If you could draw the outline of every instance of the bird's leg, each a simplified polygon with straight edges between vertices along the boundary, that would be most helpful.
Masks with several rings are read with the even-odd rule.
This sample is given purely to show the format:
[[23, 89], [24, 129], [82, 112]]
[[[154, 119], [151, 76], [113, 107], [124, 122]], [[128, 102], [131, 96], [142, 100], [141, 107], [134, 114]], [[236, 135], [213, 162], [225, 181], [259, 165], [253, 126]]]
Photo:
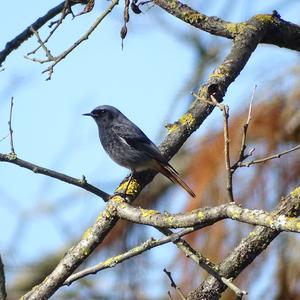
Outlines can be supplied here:
[[126, 196], [128, 188], [132, 179], [134, 175], [134, 171], [132, 171], [129, 178], [128, 182], [126, 186], [125, 193], [124, 191], [125, 196]]

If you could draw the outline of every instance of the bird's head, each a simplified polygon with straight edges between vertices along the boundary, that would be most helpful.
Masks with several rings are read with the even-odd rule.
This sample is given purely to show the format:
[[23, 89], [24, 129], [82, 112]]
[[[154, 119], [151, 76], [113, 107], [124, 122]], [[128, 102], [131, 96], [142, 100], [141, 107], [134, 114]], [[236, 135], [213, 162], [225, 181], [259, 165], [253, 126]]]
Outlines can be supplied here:
[[102, 105], [95, 108], [89, 113], [82, 114], [85, 116], [89, 116], [93, 118], [99, 126], [102, 126], [111, 122], [119, 117], [121, 113], [119, 110], [112, 106], [106, 105]]

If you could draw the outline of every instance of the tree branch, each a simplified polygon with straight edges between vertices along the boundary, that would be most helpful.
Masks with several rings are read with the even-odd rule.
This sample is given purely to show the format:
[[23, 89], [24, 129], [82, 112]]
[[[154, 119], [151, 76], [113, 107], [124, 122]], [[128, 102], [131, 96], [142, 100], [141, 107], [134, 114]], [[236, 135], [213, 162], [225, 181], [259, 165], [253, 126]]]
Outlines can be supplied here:
[[236, 169], [236, 167], [235, 166], [240, 162], [244, 161], [249, 155], [245, 155], [246, 146], [246, 142], [249, 125], [251, 120], [252, 106], [253, 104], [256, 87], [256, 85], [253, 90], [249, 106], [247, 119], [245, 123], [244, 122], [243, 131], [241, 145], [238, 162], [233, 166], [233, 173]]
[[[236, 278], [257, 256], [261, 254], [273, 240], [281, 231], [260, 226], [257, 226], [247, 237], [243, 239], [239, 245], [217, 266], [220, 273], [227, 278]], [[278, 217], [282, 216], [288, 218], [293, 218], [299, 216], [300, 212], [300, 187], [297, 187], [287, 196], [281, 200], [277, 207], [272, 213], [274, 216]], [[227, 288], [212, 276], [209, 276], [197, 289], [188, 295], [188, 300], [204, 299], [218, 299], [223, 291]]]
[[270, 156], [264, 158], [258, 159], [253, 160], [248, 162], [240, 162], [236, 165], [239, 167], [248, 167], [255, 164], [264, 163], [270, 160], [276, 159], [280, 157], [295, 151], [300, 149], [300, 144], [292, 148]]
[[[232, 281], [220, 275], [216, 266], [212, 263], [198, 251], [195, 251], [190, 245], [187, 241], [182, 238], [180, 238], [172, 242], [185, 254], [185, 256], [193, 260], [196, 264], [200, 266], [205, 270], [211, 275], [221, 282], [222, 282], [229, 288], [233, 291], [234, 291], [237, 296], [240, 295], [245, 295], [248, 293], [247, 292], [240, 289], [234, 284], [233, 285]], [[169, 229], [163, 228], [162, 228], [156, 228], [165, 235], [170, 235], [174, 233]]]
[[21, 159], [17, 157], [15, 153], [5, 154], [0, 153], [0, 161], [5, 162], [12, 163], [21, 167], [25, 168], [34, 172], [35, 173], [42, 174], [62, 181], [82, 188], [100, 197], [105, 201], [108, 201], [110, 195], [90, 184], [86, 180], [84, 175], [81, 180], [50, 169], [42, 167]]
[[92, 267], [87, 268], [72, 275], [64, 282], [64, 285], [70, 285], [75, 281], [89, 275], [96, 274], [96, 273], [105, 269], [114, 267], [118, 264], [128, 259], [132, 258], [145, 252], [153, 248], [163, 245], [167, 243], [173, 242], [182, 236], [186, 235], [197, 230], [199, 228], [187, 228], [180, 231], [159, 239], [150, 238], [150, 239], [124, 253], [118, 255], [110, 258]]
[[166, 213], [161, 214], [157, 211], [134, 207], [127, 203], [120, 197], [114, 197], [111, 202], [115, 207], [118, 216], [123, 219], [136, 223], [163, 228], [184, 228], [193, 226], [206, 227], [219, 221], [227, 218], [252, 225], [259, 225], [279, 230], [291, 232], [300, 232], [300, 221], [296, 218], [287, 218], [283, 216], [276, 216], [272, 213], [268, 213], [262, 210], [254, 210], [241, 208], [241, 207], [234, 203], [229, 203], [209, 208], [209, 207], [197, 209], [190, 212], [174, 214]]
[[226, 181], [226, 188], [229, 202], [234, 202], [233, 189], [232, 180], [233, 172], [231, 167], [230, 154], [230, 148], [229, 127], [229, 106], [218, 102], [214, 95], [211, 95], [212, 103], [212, 105], [214, 105], [219, 108], [219, 109], [222, 113], [223, 117], [223, 125], [224, 147], [224, 155], [225, 167], [227, 176]]
[[[50, 80], [54, 70], [54, 67], [62, 60], [71, 52], [76, 48], [84, 41], [88, 39], [90, 35], [98, 26], [105, 17], [111, 12], [114, 7], [118, 4], [119, 0], [112, 0], [110, 5], [108, 7], [95, 21], [85, 34], [84, 34], [71, 46], [62, 53], [60, 55], [53, 57], [51, 54], [52, 58], [53, 59], [49, 60], [49, 52], [47, 48], [43, 47], [45, 51], [48, 58], [48, 60], [41, 62], [46, 62], [53, 61], [49, 67], [42, 72], [43, 73], [44, 73], [48, 72], [48, 76], [46, 80]], [[44, 42], [40, 41], [38, 42], [42, 43]]]
[[173, 287], [175, 289], [177, 294], [181, 300], [186, 300], [186, 298], [181, 290], [179, 286], [177, 286], [172, 277], [171, 272], [167, 271], [167, 270], [165, 267], [164, 270], [163, 270], [168, 277], [170, 281], [171, 285], [171, 287]]
[[[23, 32], [18, 35], [13, 39], [7, 43], [5, 47], [0, 53], [0, 67], [7, 57], [12, 51], [17, 49], [20, 45], [33, 35], [33, 33], [30, 28], [34, 28], [32, 29], [37, 30], [39, 29], [50, 20], [58, 14], [64, 9], [65, 1], [63, 1], [58, 5], [49, 10], [45, 15], [39, 18], [25, 29]], [[70, 1], [70, 5], [72, 6], [78, 4], [84, 4], [87, 2], [83, 0], [81, 1], [77, 0], [79, 1]]]
[[15, 154], [14, 144], [13, 139], [13, 135], [12, 122], [13, 106], [13, 99], [15, 98], [11, 97], [10, 111], [8, 124], [9, 128], [10, 143], [11, 149], [11, 153], [14, 154]]
[[0, 258], [0, 300], [5, 300], [7, 296], [5, 284], [5, 277], [4, 266], [2, 262], [1, 255]]
[[263, 28], [265, 28], [265, 32], [261, 39], [260, 43], [272, 44], [277, 46], [299, 51], [300, 49], [300, 27], [296, 24], [281, 19], [280, 15], [275, 11], [271, 14], [260, 14], [253, 17], [245, 22], [238, 23], [228, 22], [214, 16], [211, 17], [207, 16], [176, 0], [153, 0], [154, 3], [172, 15], [197, 28], [217, 36], [225, 37], [231, 39], [235, 39], [243, 35], [248, 31], [252, 31], [254, 25], [259, 31]]

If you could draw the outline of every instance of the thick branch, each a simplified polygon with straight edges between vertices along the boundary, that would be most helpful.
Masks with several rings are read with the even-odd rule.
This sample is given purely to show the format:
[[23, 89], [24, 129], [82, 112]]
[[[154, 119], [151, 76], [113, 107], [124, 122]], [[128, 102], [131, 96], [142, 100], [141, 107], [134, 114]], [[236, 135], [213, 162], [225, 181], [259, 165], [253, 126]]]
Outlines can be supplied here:
[[162, 228], [183, 228], [195, 226], [201, 227], [205, 227], [226, 218], [253, 225], [259, 225], [282, 231], [296, 232], [300, 232], [300, 221], [296, 218], [289, 218], [282, 215], [279, 216], [272, 213], [268, 213], [262, 210], [254, 210], [242, 208], [234, 203], [229, 203], [214, 207], [200, 208], [187, 213], [172, 214], [166, 213], [161, 214], [158, 211], [139, 208], [134, 207], [127, 203], [120, 197], [115, 197], [112, 201], [119, 217], [132, 222]]
[[176, 0], [153, 0], [154, 3], [159, 6], [172, 15], [193, 26], [197, 28], [205, 31], [212, 34], [221, 36], [229, 38], [235, 38], [231, 31], [226, 28], [231, 26], [235, 26], [235, 23], [227, 22], [217, 17], [211, 17], [207, 16]]
[[[247, 266], [251, 264], [253, 260], [265, 250], [272, 241], [281, 231], [260, 226], [257, 226], [246, 238], [242, 240], [240, 244], [232, 251], [228, 257], [224, 259], [218, 267], [220, 273], [227, 278], [236, 278]], [[222, 292], [226, 289], [225, 285], [221, 283], [210, 275], [197, 289], [188, 296], [188, 300], [201, 299], [219, 299]], [[297, 217], [300, 213], [300, 207], [299, 203], [300, 199], [300, 188], [298, 187], [286, 197], [282, 199], [277, 207], [273, 212], [274, 216], [278, 217], [282, 215], [289, 217]]]
[[214, 16], [211, 17], [207, 16], [176, 0], [153, 0], [154, 3], [162, 8], [172, 15], [197, 28], [218, 36], [222, 36], [230, 39], [234, 39], [245, 34], [246, 31], [252, 30], [254, 25], [259, 31], [263, 26], [266, 30], [260, 42], [263, 43], [271, 44], [299, 51], [300, 49], [300, 27], [297, 25], [281, 19], [277, 12], [272, 13], [274, 14], [256, 15], [246, 22], [236, 23], [228, 22]]
[[118, 219], [114, 208], [109, 201], [105, 209], [98, 217], [96, 223], [86, 230], [78, 244], [70, 248], [68, 252], [64, 256], [57, 266], [52, 272], [41, 284], [35, 287], [23, 297], [23, 299], [38, 300], [47, 299], [55, 293], [55, 292], [84, 260], [91, 254], [96, 247], [100, 244], [116, 223]]

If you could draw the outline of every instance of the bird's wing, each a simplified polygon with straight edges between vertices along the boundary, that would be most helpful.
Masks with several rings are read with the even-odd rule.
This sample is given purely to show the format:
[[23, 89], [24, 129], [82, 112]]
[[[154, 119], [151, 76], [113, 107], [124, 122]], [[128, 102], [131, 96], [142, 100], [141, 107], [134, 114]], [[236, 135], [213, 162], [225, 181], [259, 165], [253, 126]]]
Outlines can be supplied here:
[[150, 157], [164, 164], [168, 164], [167, 160], [163, 157], [159, 150], [156, 146], [145, 134], [142, 130], [135, 125], [134, 124], [130, 124], [130, 126], [126, 124], [121, 124], [123, 125], [115, 125], [112, 129], [117, 136], [118, 136], [125, 142], [132, 147], [138, 150], [142, 151]]

